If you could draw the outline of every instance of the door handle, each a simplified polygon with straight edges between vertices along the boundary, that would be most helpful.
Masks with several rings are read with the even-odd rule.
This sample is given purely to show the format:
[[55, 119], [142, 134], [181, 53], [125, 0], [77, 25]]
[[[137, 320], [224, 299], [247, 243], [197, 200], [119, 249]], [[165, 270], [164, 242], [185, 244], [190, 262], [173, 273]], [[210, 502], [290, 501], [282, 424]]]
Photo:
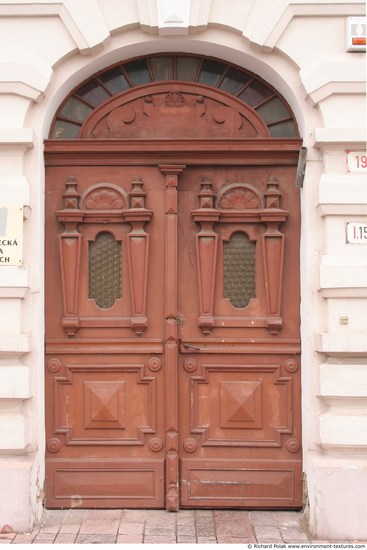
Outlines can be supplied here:
[[182, 344], [185, 349], [187, 349], [199, 351], [201, 350], [201, 348], [193, 346], [193, 345], [185, 343]]

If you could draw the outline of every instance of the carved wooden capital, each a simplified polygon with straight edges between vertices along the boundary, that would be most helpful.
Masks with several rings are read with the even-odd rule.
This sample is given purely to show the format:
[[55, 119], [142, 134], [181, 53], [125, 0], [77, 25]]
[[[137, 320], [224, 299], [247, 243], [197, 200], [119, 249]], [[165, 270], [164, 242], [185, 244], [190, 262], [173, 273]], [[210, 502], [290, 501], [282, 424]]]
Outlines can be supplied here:
[[135, 176], [131, 182], [132, 186], [131, 192], [129, 193], [130, 197], [130, 203], [132, 209], [139, 208], [145, 208], [145, 198], [146, 194], [143, 190], [143, 179], [139, 176]]
[[76, 189], [77, 185], [77, 179], [73, 176], [68, 176], [66, 183], [66, 190], [63, 195], [64, 203], [64, 209], [68, 210], [71, 209], [78, 209], [78, 202], [80, 196]]

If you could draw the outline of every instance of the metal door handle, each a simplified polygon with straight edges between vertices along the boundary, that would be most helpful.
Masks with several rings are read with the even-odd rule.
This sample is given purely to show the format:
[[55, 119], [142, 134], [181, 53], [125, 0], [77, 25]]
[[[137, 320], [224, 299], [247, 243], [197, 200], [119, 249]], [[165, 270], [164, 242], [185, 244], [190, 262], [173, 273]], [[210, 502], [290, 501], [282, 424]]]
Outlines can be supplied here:
[[201, 349], [201, 348], [193, 346], [193, 345], [185, 343], [182, 344], [184, 348], [194, 350], [200, 351]]

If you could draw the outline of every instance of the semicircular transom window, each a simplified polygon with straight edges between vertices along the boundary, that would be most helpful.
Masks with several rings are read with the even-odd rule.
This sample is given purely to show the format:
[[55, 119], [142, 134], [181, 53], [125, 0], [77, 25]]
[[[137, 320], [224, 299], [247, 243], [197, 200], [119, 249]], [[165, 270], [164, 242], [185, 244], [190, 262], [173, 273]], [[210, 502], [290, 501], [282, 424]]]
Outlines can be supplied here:
[[85, 81], [67, 97], [57, 112], [50, 133], [51, 139], [78, 139], [84, 122], [94, 110], [112, 98], [136, 87], [156, 82], [175, 81], [198, 83], [221, 90], [235, 97], [256, 111], [268, 128], [270, 136], [274, 138], [294, 138], [299, 137], [297, 125], [290, 107], [275, 89], [253, 73], [228, 63], [205, 57], [186, 55], [163, 54], [141, 58], [117, 64], [104, 70]]

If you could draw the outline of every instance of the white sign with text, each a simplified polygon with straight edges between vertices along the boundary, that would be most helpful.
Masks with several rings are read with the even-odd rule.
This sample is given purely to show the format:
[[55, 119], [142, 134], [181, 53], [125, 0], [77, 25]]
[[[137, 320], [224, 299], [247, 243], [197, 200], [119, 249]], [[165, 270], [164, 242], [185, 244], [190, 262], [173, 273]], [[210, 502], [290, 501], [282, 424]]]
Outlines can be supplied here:
[[347, 225], [347, 243], [354, 244], [367, 244], [367, 223], [349, 222]]
[[23, 243], [23, 206], [15, 205], [0, 205], [0, 266], [22, 265]]

